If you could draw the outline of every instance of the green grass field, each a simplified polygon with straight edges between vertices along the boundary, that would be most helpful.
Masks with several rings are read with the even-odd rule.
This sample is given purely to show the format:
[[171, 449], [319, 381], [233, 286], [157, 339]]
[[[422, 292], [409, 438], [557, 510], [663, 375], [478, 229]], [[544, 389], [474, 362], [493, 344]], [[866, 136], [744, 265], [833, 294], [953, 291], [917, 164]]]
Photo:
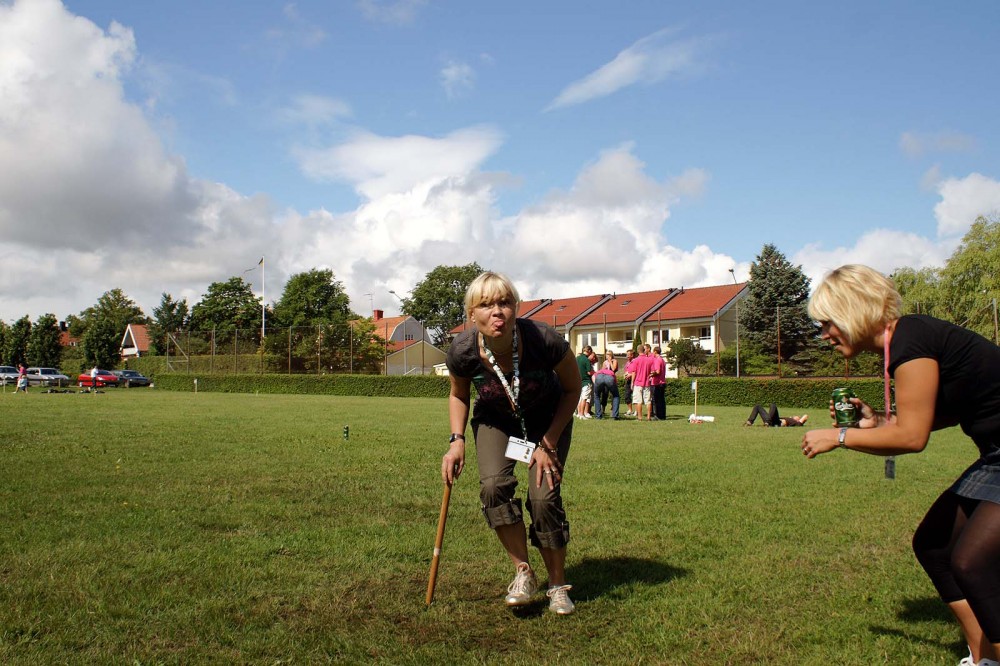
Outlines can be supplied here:
[[[358, 663], [431, 664], [955, 664], [965, 654], [959, 632], [910, 552], [911, 533], [933, 499], [975, 456], [975, 447], [956, 430], [935, 434], [926, 453], [898, 459], [896, 481], [885, 480], [882, 459], [839, 450], [808, 462], [798, 450], [802, 429], [741, 428], [747, 409], [700, 406], [716, 423], [687, 424], [693, 405], [670, 405], [667, 423], [577, 421], [563, 490], [572, 532], [567, 566], [578, 613], [567, 618], [549, 614], [543, 600], [517, 614], [501, 604], [512, 569], [479, 512], [476, 474], [471, 467], [454, 489], [434, 604], [425, 609], [424, 600], [442, 489], [438, 471], [448, 432], [445, 400], [189, 394], [133, 389], [93, 394], [10, 394], [0, 395], [0, 664], [267, 664]], [[822, 408], [808, 410], [814, 423], [826, 420]]]

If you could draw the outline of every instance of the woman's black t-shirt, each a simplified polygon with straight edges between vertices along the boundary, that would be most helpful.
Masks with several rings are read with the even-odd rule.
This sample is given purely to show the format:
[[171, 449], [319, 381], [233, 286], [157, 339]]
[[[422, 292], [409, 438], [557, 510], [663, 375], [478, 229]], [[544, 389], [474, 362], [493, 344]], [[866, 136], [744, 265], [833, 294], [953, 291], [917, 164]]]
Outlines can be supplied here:
[[958, 425], [974, 440], [984, 456], [1000, 450], [1000, 347], [975, 332], [932, 317], [921, 315], [907, 315], [898, 320], [890, 345], [890, 374], [894, 376], [896, 368], [908, 361], [920, 358], [931, 358], [938, 362], [939, 370], [939, 383], [935, 410], [934, 429]]
[[[569, 351], [568, 342], [557, 332], [546, 324], [526, 319], [517, 319], [516, 324], [522, 350], [519, 360], [519, 373], [520, 381], [519, 404], [532, 438], [549, 427], [562, 391], [555, 368]], [[520, 423], [512, 409], [508, 395], [492, 367], [485, 365], [479, 355], [478, 330], [473, 328], [462, 333], [452, 343], [447, 356], [447, 368], [452, 375], [471, 379], [477, 394], [472, 416], [472, 427], [485, 423], [509, 433], [520, 432]], [[510, 385], [513, 380], [513, 372], [505, 376]]]

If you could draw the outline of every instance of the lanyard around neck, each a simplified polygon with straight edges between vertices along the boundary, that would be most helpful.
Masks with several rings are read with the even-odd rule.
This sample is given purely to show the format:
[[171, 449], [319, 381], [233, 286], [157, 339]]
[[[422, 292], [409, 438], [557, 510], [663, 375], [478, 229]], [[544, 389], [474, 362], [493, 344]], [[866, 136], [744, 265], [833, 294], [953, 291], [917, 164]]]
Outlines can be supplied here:
[[884, 405], [886, 420], [888, 423], [892, 409], [891, 401], [890, 382], [889, 370], [890, 360], [889, 348], [890, 330], [889, 325], [886, 324], [883, 337], [884, 357]]
[[499, 366], [491, 349], [487, 346], [485, 337], [480, 333], [485, 354], [500, 382], [504, 388], [510, 401], [513, 410], [521, 423], [523, 434], [527, 439], [527, 431], [522, 413], [519, 406], [519, 392], [520, 388], [518, 342], [517, 325], [515, 319], [512, 342], [512, 362], [514, 371], [513, 388], [508, 382], [503, 372]]

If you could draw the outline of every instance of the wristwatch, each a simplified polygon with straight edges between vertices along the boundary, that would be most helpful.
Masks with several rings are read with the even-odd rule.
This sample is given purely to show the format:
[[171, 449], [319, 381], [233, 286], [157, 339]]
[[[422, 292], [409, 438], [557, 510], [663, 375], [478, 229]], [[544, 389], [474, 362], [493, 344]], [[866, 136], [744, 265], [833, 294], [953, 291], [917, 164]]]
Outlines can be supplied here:
[[462, 440], [464, 443], [466, 438], [465, 438], [464, 434], [452, 433], [449, 439], [449, 444], [453, 443], [457, 440]]
[[842, 427], [839, 431], [838, 442], [838, 446], [843, 448], [847, 448], [846, 445], [845, 440], [848, 429], [847, 427]]

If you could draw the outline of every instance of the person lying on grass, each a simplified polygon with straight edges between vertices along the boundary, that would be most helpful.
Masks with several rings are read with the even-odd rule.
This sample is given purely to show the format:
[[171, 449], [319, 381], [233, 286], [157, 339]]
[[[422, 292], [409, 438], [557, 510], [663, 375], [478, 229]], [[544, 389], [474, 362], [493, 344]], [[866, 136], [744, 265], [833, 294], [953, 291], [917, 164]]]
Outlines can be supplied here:
[[744, 424], [746, 426], [752, 426], [756, 420], [757, 416], [760, 416], [763, 425], [773, 427], [787, 427], [802, 426], [808, 418], [807, 413], [800, 416], [780, 417], [776, 403], [772, 402], [768, 411], [765, 411], [760, 404], [756, 404]]

